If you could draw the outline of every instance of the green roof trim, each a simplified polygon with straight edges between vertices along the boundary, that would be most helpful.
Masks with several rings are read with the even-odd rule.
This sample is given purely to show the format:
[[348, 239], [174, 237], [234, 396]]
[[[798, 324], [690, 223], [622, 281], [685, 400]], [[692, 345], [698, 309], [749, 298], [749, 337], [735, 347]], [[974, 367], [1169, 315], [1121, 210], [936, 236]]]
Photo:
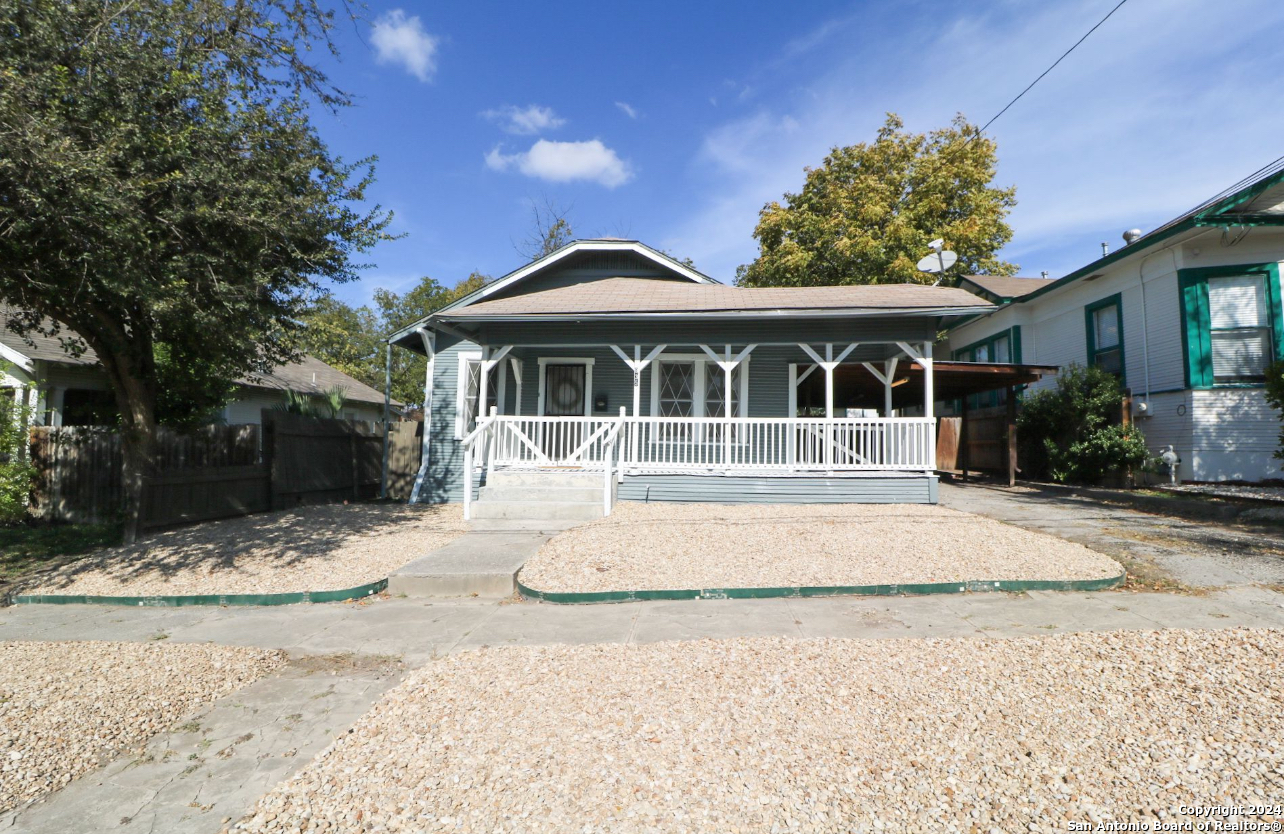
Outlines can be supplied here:
[[1122, 572], [1116, 576], [1086, 580], [970, 580], [955, 582], [890, 584], [842, 586], [804, 586], [691, 589], [590, 592], [550, 592], [534, 590], [517, 580], [518, 591], [523, 598], [557, 604], [593, 604], [664, 600], [798, 598], [840, 596], [885, 596], [972, 593], [976, 592], [1075, 591], [1085, 592], [1116, 588], [1124, 582], [1127, 573]]

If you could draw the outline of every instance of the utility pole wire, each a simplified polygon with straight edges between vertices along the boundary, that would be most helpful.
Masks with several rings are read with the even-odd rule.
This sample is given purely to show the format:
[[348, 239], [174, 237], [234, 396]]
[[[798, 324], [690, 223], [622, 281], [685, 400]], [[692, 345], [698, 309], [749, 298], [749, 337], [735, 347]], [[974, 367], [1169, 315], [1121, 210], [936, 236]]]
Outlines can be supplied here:
[[1045, 70], [983, 126], [978, 130], [978, 135], [982, 133], [999, 118], [1047, 75], [1054, 69], [1128, 1], [1121, 0], [1118, 4], [1098, 22], [1050, 66]]

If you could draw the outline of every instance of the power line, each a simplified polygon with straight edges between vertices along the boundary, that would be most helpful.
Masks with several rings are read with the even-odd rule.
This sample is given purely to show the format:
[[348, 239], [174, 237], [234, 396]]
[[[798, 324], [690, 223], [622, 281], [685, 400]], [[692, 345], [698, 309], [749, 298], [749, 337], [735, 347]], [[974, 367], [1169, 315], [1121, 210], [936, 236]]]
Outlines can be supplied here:
[[1046, 69], [993, 117], [978, 130], [978, 135], [982, 133], [1036, 85], [1068, 56], [1128, 1], [1120, 0], [1121, 1], [1051, 65]]

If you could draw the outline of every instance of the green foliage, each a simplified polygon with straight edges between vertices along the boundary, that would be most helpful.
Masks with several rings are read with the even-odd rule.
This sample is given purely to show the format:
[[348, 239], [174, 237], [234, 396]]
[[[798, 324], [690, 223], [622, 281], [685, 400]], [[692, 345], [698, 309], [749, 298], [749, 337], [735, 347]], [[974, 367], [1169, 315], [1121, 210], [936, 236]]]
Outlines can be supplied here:
[[805, 286], [912, 282], [930, 283], [937, 279], [915, 269], [932, 239], [939, 238], [960, 257], [954, 274], [1015, 274], [1015, 266], [994, 256], [1013, 236], [1005, 219], [1015, 201], [1015, 188], [996, 188], [991, 185], [996, 173], [996, 144], [959, 115], [949, 127], [923, 135], [904, 131], [902, 119], [890, 113], [874, 142], [834, 148], [819, 168], [808, 168], [802, 192], [784, 194], [784, 205], [773, 201], [762, 208], [754, 235], [761, 247], [758, 259], [737, 271], [737, 283], [746, 286]]
[[334, 386], [318, 394], [307, 394], [291, 390], [285, 391], [286, 401], [278, 409], [292, 414], [327, 419], [339, 419], [347, 402], [346, 389], [342, 386]]
[[1058, 373], [1057, 388], [1038, 391], [1026, 396], [1018, 419], [1018, 434], [1024, 473], [1032, 479], [1079, 483], [1094, 483], [1109, 475], [1144, 467], [1150, 458], [1143, 434], [1136, 426], [1124, 426], [1119, 423], [1122, 401], [1118, 378], [1098, 368], [1072, 364]]
[[[1266, 370], [1265, 397], [1270, 406], [1281, 414], [1281, 418], [1284, 419], [1284, 360], [1276, 360], [1269, 365]], [[1284, 427], [1282, 425], [1279, 438], [1279, 447], [1274, 454], [1274, 458], [1284, 460]]]
[[209, 402], [159, 403], [162, 383], [175, 392], [201, 392], [297, 358], [298, 317], [326, 283], [356, 279], [354, 256], [384, 239], [389, 216], [378, 207], [362, 207], [373, 161], [346, 162], [331, 153], [310, 120], [314, 104], [336, 110], [349, 102], [308, 59], [315, 47], [329, 48], [333, 14], [314, 0], [239, 0], [235, 3], [114, 0], [91, 2], [0, 3], [0, 296], [22, 311], [5, 324], [15, 332], [61, 333], [73, 348], [91, 347], [104, 365], [119, 406], [125, 443], [124, 474], [127, 516], [136, 520], [142, 473], [148, 465], [158, 415], [169, 409], [180, 423]]
[[[353, 307], [331, 296], [322, 297], [303, 317], [302, 345], [305, 351], [378, 390], [384, 389], [385, 338], [393, 332], [482, 287], [492, 279], [487, 276], [474, 272], [453, 288], [448, 288], [426, 275], [411, 291], [400, 294], [381, 288], [374, 291], [374, 310], [367, 306]], [[392, 398], [404, 403], [419, 404], [423, 398], [426, 358], [406, 350], [396, 349], [392, 353]]]
[[36, 471], [26, 458], [25, 451], [26, 438], [31, 416], [29, 407], [8, 397], [0, 398], [0, 526], [23, 521], [27, 516], [28, 501]]

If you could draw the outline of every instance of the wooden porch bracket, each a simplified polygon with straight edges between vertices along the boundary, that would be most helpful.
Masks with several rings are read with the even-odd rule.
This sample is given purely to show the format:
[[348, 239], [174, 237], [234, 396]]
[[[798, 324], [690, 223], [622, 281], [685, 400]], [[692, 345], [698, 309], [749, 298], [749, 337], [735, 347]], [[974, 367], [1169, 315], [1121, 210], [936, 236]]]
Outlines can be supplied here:
[[641, 353], [641, 346], [634, 344], [634, 358], [630, 359], [624, 351], [616, 345], [612, 344], [611, 348], [633, 372], [633, 416], [640, 416], [640, 377], [643, 370], [663, 352], [667, 345], [661, 344], [654, 347], [644, 358]]
[[798, 343], [799, 347], [824, 371], [826, 379], [826, 417], [833, 419], [834, 370], [860, 343], [850, 343], [835, 359], [833, 352], [833, 343], [825, 343], [825, 358], [823, 358], [808, 344]]

